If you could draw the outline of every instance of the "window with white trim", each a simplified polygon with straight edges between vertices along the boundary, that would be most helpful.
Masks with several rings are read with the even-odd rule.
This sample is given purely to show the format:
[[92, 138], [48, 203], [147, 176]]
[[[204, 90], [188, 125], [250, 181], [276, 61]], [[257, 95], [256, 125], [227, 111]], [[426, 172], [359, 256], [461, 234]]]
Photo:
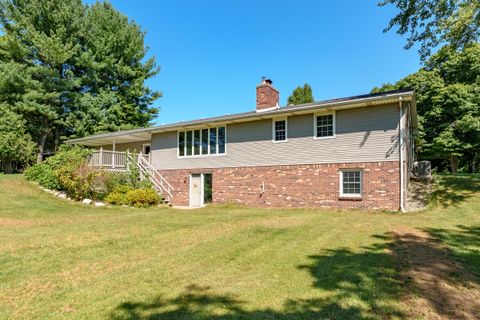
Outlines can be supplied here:
[[341, 184], [340, 186], [341, 190], [340, 191], [340, 195], [346, 197], [362, 197], [362, 170], [342, 170], [340, 173]]
[[318, 138], [334, 137], [335, 133], [335, 115], [336, 114], [333, 113], [329, 114], [315, 114], [315, 129], [314, 127], [315, 133], [315, 137]]
[[221, 127], [200, 129], [185, 131], [178, 131], [178, 155], [179, 157], [212, 155], [225, 154], [226, 150], [226, 127]]
[[283, 119], [274, 119], [273, 122], [273, 140], [274, 142], [278, 142], [287, 141], [287, 119], [285, 118]]

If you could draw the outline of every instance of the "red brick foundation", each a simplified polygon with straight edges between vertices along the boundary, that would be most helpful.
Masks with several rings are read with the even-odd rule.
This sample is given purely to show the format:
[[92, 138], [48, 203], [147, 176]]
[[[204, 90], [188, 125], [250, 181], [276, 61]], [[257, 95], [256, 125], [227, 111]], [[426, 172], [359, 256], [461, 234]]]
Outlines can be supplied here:
[[[213, 203], [236, 203], [259, 207], [297, 207], [349, 208], [399, 210], [399, 178], [399, 161], [386, 161], [384, 162], [358, 163], [326, 164], [246, 167], [181, 170], [163, 170], [159, 171], [172, 185], [175, 189], [172, 204], [189, 206], [189, 177], [191, 173], [212, 173], [213, 181]], [[363, 170], [362, 198], [360, 200], [342, 199], [339, 192], [340, 172], [342, 168], [358, 168]], [[262, 184], [265, 188], [262, 194]]]

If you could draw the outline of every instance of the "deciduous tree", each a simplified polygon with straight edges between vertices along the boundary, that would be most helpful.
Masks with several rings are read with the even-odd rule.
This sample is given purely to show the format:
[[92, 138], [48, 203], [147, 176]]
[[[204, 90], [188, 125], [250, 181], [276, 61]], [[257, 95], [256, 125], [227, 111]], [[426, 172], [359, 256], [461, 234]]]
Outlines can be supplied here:
[[420, 138], [417, 146], [421, 157], [429, 159], [444, 159], [450, 161], [450, 170], [455, 173], [459, 165], [473, 173], [476, 169], [476, 163], [480, 154], [480, 44], [472, 44], [461, 52], [457, 51], [451, 46], [444, 47], [427, 61], [424, 68], [392, 85], [388, 84], [380, 88], [374, 88], [373, 92], [404, 88], [415, 88], [420, 126]]
[[288, 97], [288, 104], [291, 105], [295, 105], [314, 102], [314, 100], [311, 86], [305, 83], [303, 87], [299, 86], [293, 90], [292, 94]]
[[407, 42], [405, 47], [410, 48], [416, 43], [420, 44], [419, 54], [424, 61], [430, 56], [432, 49], [440, 45], [449, 45], [456, 50], [460, 50], [479, 40], [480, 36], [480, 1], [476, 0], [384, 0], [379, 3], [379, 6], [384, 6], [390, 4], [394, 5], [400, 11], [397, 15], [391, 19], [390, 23], [384, 31], [386, 32], [396, 27], [398, 28], [396, 32], [401, 35], [408, 34]]

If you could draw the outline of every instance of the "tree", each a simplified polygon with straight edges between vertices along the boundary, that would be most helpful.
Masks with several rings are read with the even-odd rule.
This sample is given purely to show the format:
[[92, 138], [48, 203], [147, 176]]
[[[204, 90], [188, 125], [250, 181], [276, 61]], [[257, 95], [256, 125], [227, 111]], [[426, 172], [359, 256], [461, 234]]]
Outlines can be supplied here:
[[381, 6], [391, 4], [397, 7], [400, 12], [393, 18], [392, 18], [384, 32], [388, 32], [397, 25], [398, 28], [396, 32], [401, 35], [408, 34], [407, 42], [405, 48], [409, 49], [416, 43], [420, 44], [419, 52], [422, 60], [426, 60], [431, 54], [432, 49], [440, 45], [450, 45], [456, 50], [460, 50], [479, 40], [480, 36], [480, 1], [476, 0], [384, 0], [378, 4]]
[[4, 169], [7, 173], [11, 173], [13, 170], [13, 163], [18, 162], [23, 164], [27, 164], [33, 161], [35, 152], [35, 145], [30, 136], [25, 130], [25, 122], [20, 115], [18, 115], [11, 111], [4, 105], [0, 105], [0, 161]]
[[[158, 113], [158, 109], [149, 106], [162, 95], [148, 88], [145, 84], [146, 80], [156, 75], [159, 71], [155, 64], [155, 57], [146, 59], [147, 49], [144, 43], [145, 34], [137, 24], [129, 21], [127, 17], [118, 12], [111, 4], [103, 2], [97, 2], [86, 10], [84, 21], [85, 30], [82, 41], [86, 48], [79, 60], [77, 66], [80, 71], [82, 93], [79, 97], [72, 126], [75, 130], [71, 137], [78, 137], [90, 134], [148, 126]], [[88, 124], [84, 119], [89, 119]]]
[[96, 3], [91, 6], [83, 4], [81, 0], [0, 0], [0, 22], [4, 31], [0, 38], [0, 80], [0, 97], [0, 101], [24, 118], [29, 132], [38, 145], [37, 161], [41, 162], [46, 146], [55, 150], [63, 139], [119, 129], [147, 126], [159, 111], [149, 105], [161, 95], [145, 86], [145, 81], [158, 73], [154, 58], [146, 59], [147, 49], [144, 44], [144, 34], [138, 25], [130, 21], [107, 3]]
[[288, 105], [295, 105], [314, 102], [314, 100], [311, 86], [305, 83], [303, 87], [299, 86], [293, 90], [292, 95], [288, 97]]
[[388, 84], [380, 88], [374, 88], [374, 92], [405, 88], [414, 88], [416, 92], [417, 107], [421, 132], [417, 146], [420, 156], [432, 159], [444, 159], [450, 161], [450, 169], [454, 174], [459, 166], [471, 172], [476, 172], [476, 163], [480, 154], [480, 44], [471, 44], [468, 48], [459, 52], [448, 46], [441, 49], [426, 62], [424, 68], [392, 85]]
[[[3, 97], [5, 102], [10, 100], [12, 110], [23, 115], [26, 120], [31, 134], [35, 137], [38, 147], [37, 163], [42, 161], [45, 145], [49, 136], [56, 138], [64, 128], [65, 119], [73, 99], [73, 91], [77, 85], [72, 70], [73, 61], [80, 48], [78, 37], [80, 30], [80, 19], [83, 10], [83, 6], [80, 0], [60, 1], [26, 0], [1, 1], [0, 19], [4, 32], [1, 50], [2, 54], [3, 69], [11, 70], [20, 69], [24, 72], [26, 78], [22, 80], [24, 87], [19, 96], [13, 99]], [[10, 91], [2, 91], [5, 96], [11, 95]]]

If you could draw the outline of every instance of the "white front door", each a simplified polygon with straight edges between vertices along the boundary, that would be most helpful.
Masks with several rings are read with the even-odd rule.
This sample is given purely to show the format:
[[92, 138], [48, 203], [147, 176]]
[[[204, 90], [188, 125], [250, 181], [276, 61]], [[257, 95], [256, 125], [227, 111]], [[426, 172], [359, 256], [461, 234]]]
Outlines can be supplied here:
[[202, 175], [200, 174], [193, 174], [191, 175], [190, 184], [190, 206], [193, 207], [199, 207], [203, 206], [203, 182]]

